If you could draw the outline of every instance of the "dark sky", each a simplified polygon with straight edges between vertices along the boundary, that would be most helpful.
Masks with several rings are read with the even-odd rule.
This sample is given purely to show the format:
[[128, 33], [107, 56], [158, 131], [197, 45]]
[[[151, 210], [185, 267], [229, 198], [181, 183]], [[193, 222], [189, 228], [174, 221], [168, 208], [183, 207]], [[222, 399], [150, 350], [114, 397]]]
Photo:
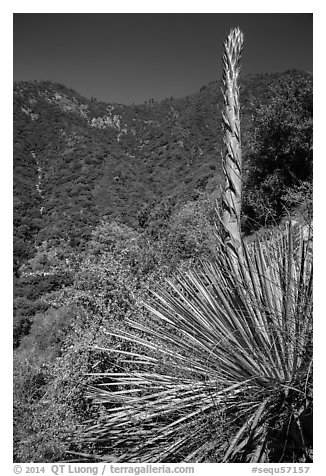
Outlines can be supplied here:
[[129, 104], [141, 103], [150, 98], [158, 100], [168, 97], [182, 97], [198, 91], [202, 86], [221, 77], [222, 43], [231, 26], [239, 26], [245, 34], [245, 40], [241, 74], [264, 72], [280, 72], [289, 69], [312, 70], [313, 15], [302, 13], [225, 14], [221, 13], [195, 14], [188, 13], [174, 14], [107, 13], [97, 14], [43, 14], [14, 14], [14, 80], [51, 80], [72, 88], [88, 98], [93, 96], [99, 100]]

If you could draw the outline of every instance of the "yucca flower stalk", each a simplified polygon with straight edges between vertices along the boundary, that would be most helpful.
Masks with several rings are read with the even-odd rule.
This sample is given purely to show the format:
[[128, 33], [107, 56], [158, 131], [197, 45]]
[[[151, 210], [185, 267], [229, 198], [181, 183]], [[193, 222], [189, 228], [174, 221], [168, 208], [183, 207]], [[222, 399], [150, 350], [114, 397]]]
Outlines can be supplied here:
[[225, 150], [222, 161], [225, 178], [225, 185], [222, 197], [223, 215], [223, 224], [227, 234], [225, 243], [235, 251], [240, 249], [241, 243], [240, 215], [241, 211], [242, 174], [242, 158], [240, 124], [240, 113], [239, 90], [238, 80], [240, 71], [240, 62], [243, 45], [243, 34], [238, 27], [231, 30], [224, 43], [222, 88], [222, 91], [224, 99], [225, 109], [222, 114], [224, 130], [224, 136]]

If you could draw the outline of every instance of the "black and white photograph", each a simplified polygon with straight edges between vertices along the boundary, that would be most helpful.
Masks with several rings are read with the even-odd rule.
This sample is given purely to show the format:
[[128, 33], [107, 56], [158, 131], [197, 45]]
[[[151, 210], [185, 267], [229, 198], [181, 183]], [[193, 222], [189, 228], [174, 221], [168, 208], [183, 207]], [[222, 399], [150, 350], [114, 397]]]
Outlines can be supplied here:
[[313, 461], [313, 18], [307, 2], [307, 13], [143, 13], [13, 13], [13, 461], [18, 474], [25, 463], [41, 464], [52, 463], [50, 474], [97, 473], [104, 464], [147, 465], [172, 465], [176, 472], [193, 474], [195, 463], [247, 463], [258, 470], [263, 464], [309, 470]]

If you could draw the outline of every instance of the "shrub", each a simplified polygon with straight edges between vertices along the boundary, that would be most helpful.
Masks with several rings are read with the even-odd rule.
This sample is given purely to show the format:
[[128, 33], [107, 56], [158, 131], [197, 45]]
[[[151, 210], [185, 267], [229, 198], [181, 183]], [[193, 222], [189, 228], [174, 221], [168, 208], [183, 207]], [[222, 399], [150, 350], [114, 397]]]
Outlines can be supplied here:
[[249, 221], [251, 228], [272, 224], [280, 221], [284, 213], [284, 207], [281, 199], [288, 191], [304, 182], [312, 182], [312, 162], [313, 158], [312, 135], [312, 77], [298, 72], [291, 72], [281, 76], [276, 84], [270, 88], [271, 101], [267, 104], [256, 103], [254, 107], [253, 120], [253, 133], [249, 134], [248, 146], [249, 150], [246, 155], [246, 170], [247, 176], [245, 180], [243, 212], [251, 219]]

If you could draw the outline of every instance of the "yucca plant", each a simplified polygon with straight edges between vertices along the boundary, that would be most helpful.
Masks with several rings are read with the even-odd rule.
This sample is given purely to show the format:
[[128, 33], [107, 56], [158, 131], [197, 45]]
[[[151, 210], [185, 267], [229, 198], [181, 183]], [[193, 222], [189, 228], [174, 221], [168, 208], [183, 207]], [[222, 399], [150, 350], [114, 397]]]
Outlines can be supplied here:
[[235, 70], [225, 75], [227, 112], [224, 121], [227, 134], [224, 166], [226, 177], [223, 222], [227, 236], [225, 242], [218, 237], [215, 261], [202, 263], [193, 270], [177, 274], [154, 294], [151, 301], [144, 304], [152, 316], [151, 321], [127, 321], [130, 330], [107, 330], [109, 347], [96, 350], [112, 356], [119, 356], [119, 365], [125, 365], [128, 370], [110, 371], [94, 375], [95, 383], [89, 390], [89, 397], [103, 409], [101, 418], [86, 425], [78, 438], [92, 449], [91, 453], [82, 457], [121, 462], [247, 462], [308, 461], [311, 456], [312, 432], [312, 265], [310, 246], [300, 227], [294, 228], [290, 225], [283, 231], [274, 232], [269, 239], [259, 239], [247, 246], [240, 235], [241, 173], [241, 147], [238, 117], [237, 88], [238, 61], [242, 46], [242, 33], [237, 29], [231, 32], [225, 44], [224, 68]]
[[102, 383], [90, 389], [89, 396], [105, 408], [102, 418], [83, 432], [82, 441], [94, 447], [96, 457], [107, 459], [114, 457], [117, 462], [226, 462], [302, 461], [308, 460], [311, 447], [312, 380], [312, 264], [307, 242], [298, 228], [295, 233], [290, 225], [287, 230], [269, 241], [258, 241], [249, 248], [242, 243], [244, 258], [235, 274], [233, 252], [227, 247], [220, 249], [215, 262], [203, 263], [199, 268], [168, 281], [168, 286], [154, 295], [154, 305], [146, 305], [155, 318], [151, 326], [129, 320], [128, 325], [135, 331], [107, 332], [109, 336], [127, 342], [139, 351], [128, 351], [111, 348], [101, 350], [111, 355], [117, 353], [125, 357], [125, 365], [133, 365], [135, 370], [121, 373], [109, 372], [95, 376], [102, 379]]

